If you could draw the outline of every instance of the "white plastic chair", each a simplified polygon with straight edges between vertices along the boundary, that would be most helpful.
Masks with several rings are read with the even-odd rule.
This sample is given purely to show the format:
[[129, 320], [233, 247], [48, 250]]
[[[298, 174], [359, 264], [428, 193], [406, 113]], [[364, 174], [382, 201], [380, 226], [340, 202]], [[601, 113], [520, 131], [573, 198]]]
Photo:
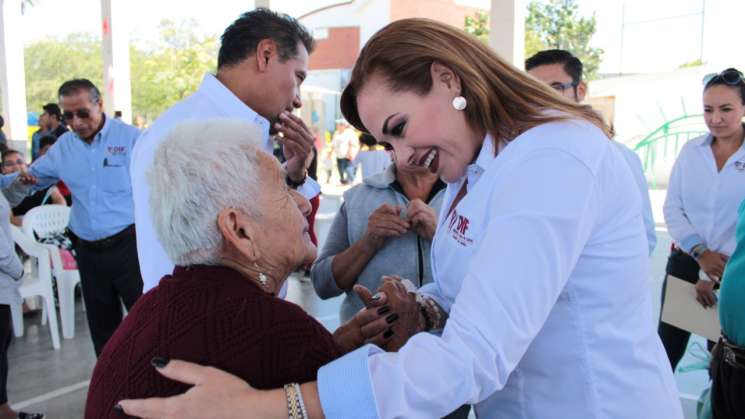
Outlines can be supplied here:
[[75, 331], [75, 288], [80, 282], [80, 276], [78, 270], [66, 270], [59, 253], [59, 248], [50, 244], [39, 243], [34, 237], [42, 238], [65, 230], [68, 225], [70, 216], [70, 208], [62, 205], [45, 205], [31, 209], [23, 218], [23, 229], [27, 236], [33, 238], [38, 243], [48, 249], [51, 259], [53, 276], [57, 279], [57, 292], [59, 304], [63, 338], [70, 339], [74, 337]]
[[[27, 272], [20, 287], [20, 293], [23, 298], [35, 296], [40, 296], [44, 299], [45, 316], [48, 320], [48, 325], [51, 334], [53, 349], [60, 349], [60, 342], [56, 310], [55, 309], [52, 283], [51, 266], [48, 248], [37, 243], [17, 227], [11, 225], [11, 230], [14, 242], [31, 258], [31, 272]], [[16, 337], [22, 337], [24, 333], [22, 309], [20, 305], [11, 305], [11, 316]]]

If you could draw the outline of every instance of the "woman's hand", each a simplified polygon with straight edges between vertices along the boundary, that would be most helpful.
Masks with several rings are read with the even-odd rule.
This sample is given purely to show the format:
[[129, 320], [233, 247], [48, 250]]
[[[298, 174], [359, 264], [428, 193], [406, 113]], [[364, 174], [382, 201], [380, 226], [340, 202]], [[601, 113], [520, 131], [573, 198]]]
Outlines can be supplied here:
[[410, 203], [407, 209], [407, 213], [408, 219], [411, 224], [413, 230], [421, 237], [431, 242], [436, 231], [437, 221], [437, 214], [435, 210], [419, 199], [413, 199]]
[[394, 237], [398, 237], [406, 233], [410, 227], [409, 221], [401, 219], [400, 215], [401, 209], [397, 206], [392, 206], [388, 204], [383, 204], [378, 208], [369, 216], [368, 221], [367, 229], [361, 240], [375, 251], [379, 250], [385, 243], [388, 238]]
[[333, 335], [335, 341], [344, 354], [348, 353], [366, 343], [373, 343], [381, 347], [387, 344], [392, 335], [392, 332], [388, 333], [391, 328], [390, 322], [388, 324], [387, 318], [391, 311], [386, 304], [387, 298], [384, 293], [380, 293], [373, 297], [368, 289], [360, 285], [355, 285], [354, 289], [363, 301], [366, 307], [358, 312], [355, 316], [338, 328]]
[[695, 289], [697, 294], [696, 300], [705, 308], [713, 307], [717, 302], [717, 298], [714, 292], [715, 282], [711, 281], [698, 280], [695, 285]]
[[177, 396], [166, 398], [155, 398], [136, 400], [122, 400], [119, 404], [128, 415], [144, 418], [172, 419], [207, 419], [238, 418], [245, 415], [242, 404], [252, 395], [259, 395], [259, 391], [252, 388], [244, 381], [230, 374], [214, 368], [177, 360], [173, 360], [157, 370], [162, 375], [173, 380], [194, 386], [185, 393]]
[[725, 255], [714, 251], [706, 250], [701, 255], [698, 260], [698, 263], [701, 268], [707, 275], [713, 279], [719, 280], [722, 277], [728, 257]]
[[378, 291], [385, 294], [387, 299], [386, 306], [390, 307], [391, 312], [386, 319], [391, 325], [392, 335], [388, 341], [382, 347], [388, 351], [397, 351], [407, 342], [409, 338], [419, 331], [419, 326], [422, 322], [420, 310], [416, 302], [416, 294], [408, 292], [402, 283], [400, 277], [394, 276], [383, 276], [383, 282]]

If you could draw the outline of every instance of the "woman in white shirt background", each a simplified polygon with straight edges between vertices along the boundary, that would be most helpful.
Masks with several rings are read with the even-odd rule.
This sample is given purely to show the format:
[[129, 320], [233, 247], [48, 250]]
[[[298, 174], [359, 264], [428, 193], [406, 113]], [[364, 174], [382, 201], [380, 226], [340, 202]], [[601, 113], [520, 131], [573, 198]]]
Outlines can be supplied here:
[[474, 404], [479, 418], [642, 418], [683, 418], [678, 394], [653, 323], [647, 280], [649, 264], [640, 198], [628, 165], [608, 139], [604, 123], [589, 107], [575, 104], [497, 57], [488, 47], [456, 28], [426, 19], [405, 19], [391, 23], [373, 36], [362, 50], [341, 100], [346, 120], [394, 149], [396, 158], [411, 165], [426, 166], [448, 183], [433, 245], [432, 262], [435, 281], [420, 288], [417, 295], [402, 293], [396, 280], [386, 281], [380, 301], [401, 315], [395, 332], [398, 337], [417, 332], [394, 354], [369, 344], [321, 368], [317, 381], [270, 391], [254, 391], [247, 383], [218, 370], [174, 360], [159, 369], [165, 376], [195, 385], [185, 394], [172, 398], [120, 402], [127, 414], [146, 417], [347, 418], [438, 418], [465, 403]]
[[[673, 167], [664, 206], [665, 223], [674, 242], [665, 273], [696, 284], [697, 300], [705, 307], [715, 307], [717, 300], [714, 289], [736, 244], [735, 233], [737, 210], [745, 197], [745, 146], [743, 148], [745, 107], [745, 81], [741, 72], [731, 67], [718, 74], [713, 74], [704, 78], [703, 104], [705, 123], [711, 133], [691, 140], [684, 145]], [[659, 333], [674, 371], [683, 356], [690, 336], [689, 332], [660, 321]], [[663, 286], [663, 304], [666, 282]], [[714, 342], [709, 342], [710, 350]]]

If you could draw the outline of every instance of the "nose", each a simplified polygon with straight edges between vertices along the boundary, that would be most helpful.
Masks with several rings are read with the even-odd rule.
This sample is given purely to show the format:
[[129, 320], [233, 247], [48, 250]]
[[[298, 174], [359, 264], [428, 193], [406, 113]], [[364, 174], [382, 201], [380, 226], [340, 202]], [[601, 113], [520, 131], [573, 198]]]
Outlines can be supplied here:
[[312, 211], [312, 207], [308, 199], [307, 199], [302, 195], [295, 190], [291, 190], [290, 193], [295, 201], [296, 204], [300, 210], [304, 217], [308, 217]]
[[294, 99], [293, 98], [292, 106], [297, 109], [302, 107], [302, 101], [299, 90], [298, 91]]

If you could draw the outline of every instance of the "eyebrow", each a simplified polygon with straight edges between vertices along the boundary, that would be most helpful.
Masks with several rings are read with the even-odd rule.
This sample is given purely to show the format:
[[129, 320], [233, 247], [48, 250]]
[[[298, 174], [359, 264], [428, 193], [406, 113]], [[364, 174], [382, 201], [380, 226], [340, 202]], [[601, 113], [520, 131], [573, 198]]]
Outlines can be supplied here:
[[384, 121], [384, 123], [382, 128], [382, 132], [384, 135], [388, 135], [389, 133], [390, 127], [389, 129], [388, 124], [391, 118], [395, 117], [399, 113], [395, 113], [391, 115]]

